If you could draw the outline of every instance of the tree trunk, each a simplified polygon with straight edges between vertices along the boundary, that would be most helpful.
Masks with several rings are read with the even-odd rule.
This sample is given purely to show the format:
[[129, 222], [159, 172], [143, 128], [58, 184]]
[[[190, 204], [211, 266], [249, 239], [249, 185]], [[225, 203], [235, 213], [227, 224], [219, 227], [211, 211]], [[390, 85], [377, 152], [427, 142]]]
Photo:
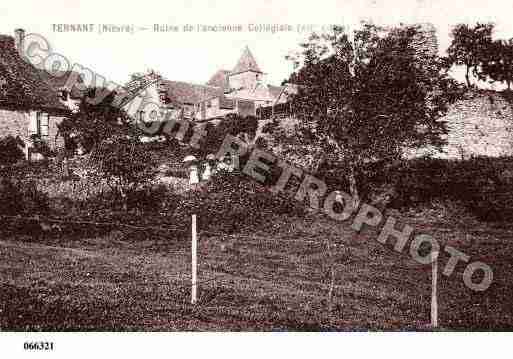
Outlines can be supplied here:
[[327, 260], [329, 264], [329, 287], [327, 297], [327, 310], [329, 315], [332, 311], [333, 307], [333, 296], [335, 281], [335, 271], [334, 254], [334, 250], [331, 245], [330, 241], [327, 237], [326, 242]]
[[328, 313], [331, 313], [333, 309], [333, 294], [335, 282], [335, 272], [334, 263], [331, 263], [330, 274], [330, 280], [328, 296]]
[[120, 187], [120, 195], [122, 203], [122, 209], [124, 212], [128, 211], [128, 200], [127, 195], [122, 187], [121, 189]]
[[350, 164], [349, 167], [349, 172], [348, 177], [350, 194], [353, 200], [353, 207], [354, 209], [358, 208], [358, 207], [360, 200], [357, 185], [355, 169], [354, 164]]
[[469, 77], [469, 74], [470, 66], [467, 65], [466, 68], [466, 73], [465, 77], [466, 79], [467, 85], [470, 89], [471, 85]]

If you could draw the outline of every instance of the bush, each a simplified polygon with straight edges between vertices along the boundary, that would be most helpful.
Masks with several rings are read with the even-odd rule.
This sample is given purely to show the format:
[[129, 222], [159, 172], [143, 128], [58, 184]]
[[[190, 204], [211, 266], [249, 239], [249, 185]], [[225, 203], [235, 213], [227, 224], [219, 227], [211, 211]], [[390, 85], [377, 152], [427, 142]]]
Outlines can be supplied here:
[[265, 222], [275, 215], [284, 215], [299, 216], [304, 214], [303, 206], [285, 193], [279, 194], [274, 194], [266, 187], [237, 172], [228, 173], [223, 171], [212, 177], [211, 181], [203, 185], [200, 190], [188, 192], [186, 197], [177, 208], [177, 213], [183, 215], [198, 214], [200, 225], [204, 228], [217, 228], [224, 231], [230, 232], [245, 228], [251, 228]]
[[153, 186], [147, 186], [144, 188], [137, 189], [132, 191], [127, 194], [128, 198], [128, 209], [137, 209], [137, 210], [149, 213], [160, 213], [163, 209], [165, 203], [169, 208], [169, 198], [172, 197], [172, 194], [166, 186], [162, 185], [157, 185]]
[[24, 153], [22, 149], [21, 149], [25, 144], [18, 138], [12, 136], [8, 136], [0, 139], [0, 166], [10, 166], [24, 159]]
[[56, 154], [55, 153], [50, 147], [47, 142], [42, 139], [41, 136], [35, 134], [31, 136], [32, 144], [32, 146], [31, 151], [34, 153], [38, 153], [44, 156], [45, 158], [52, 157]]
[[[460, 203], [473, 215], [482, 220], [495, 221], [513, 219], [513, 158], [494, 158], [478, 157], [467, 160], [450, 160], [423, 158], [398, 162], [391, 166], [386, 167], [379, 163], [369, 164], [366, 168], [360, 169], [359, 186], [363, 199], [372, 202], [373, 197], [386, 189], [391, 187], [392, 199], [390, 206], [394, 208], [413, 208], [437, 201], [455, 201]], [[321, 175], [331, 187], [346, 189], [348, 184], [344, 182], [343, 168], [333, 168], [325, 171]]]
[[46, 214], [49, 210], [49, 200], [47, 195], [37, 190], [35, 183], [31, 181], [20, 181], [15, 184], [9, 177], [3, 177], [0, 181], [0, 203], [9, 204], [0, 206], [0, 214], [9, 216], [20, 215], [25, 215]]
[[104, 141], [94, 152], [91, 158], [97, 165], [98, 172], [106, 181], [111, 188], [112, 192], [122, 203], [124, 209], [127, 210], [129, 205], [130, 196], [139, 191], [145, 189], [148, 184], [155, 178], [157, 171], [154, 159], [151, 152], [146, 151], [136, 138], [129, 139], [123, 138], [118, 138], [111, 141]]

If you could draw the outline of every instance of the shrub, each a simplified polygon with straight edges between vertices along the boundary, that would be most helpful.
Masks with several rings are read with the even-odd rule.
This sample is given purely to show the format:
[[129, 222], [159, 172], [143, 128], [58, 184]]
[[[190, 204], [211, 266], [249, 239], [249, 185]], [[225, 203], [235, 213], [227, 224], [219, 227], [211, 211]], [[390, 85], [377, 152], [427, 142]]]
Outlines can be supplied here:
[[[370, 164], [360, 170], [360, 182], [364, 200], [372, 202], [372, 197], [387, 189], [393, 194], [390, 206], [394, 208], [413, 208], [437, 201], [455, 201], [460, 203], [473, 215], [482, 220], [492, 221], [513, 219], [513, 158], [494, 158], [479, 157], [466, 160], [450, 160], [423, 158], [397, 162], [393, 165], [386, 167], [379, 163]], [[332, 168], [324, 171], [321, 175], [331, 187], [347, 188], [347, 184], [339, 179], [339, 174], [344, 168]]]
[[144, 188], [153, 180], [157, 173], [157, 169], [151, 152], [145, 151], [145, 148], [135, 139], [118, 138], [111, 141], [107, 141], [101, 144], [95, 151], [92, 156], [93, 161], [97, 164], [99, 173], [106, 181], [112, 192], [122, 203], [124, 210], [128, 209], [129, 196]]
[[0, 214], [12, 216], [17, 215], [25, 215], [44, 214], [49, 212], [49, 200], [47, 195], [37, 190], [35, 183], [31, 181], [19, 181], [15, 184], [10, 178], [4, 177], [0, 181], [0, 201], [6, 205], [0, 206]]
[[8, 136], [0, 139], [0, 166], [10, 166], [24, 159], [24, 153], [21, 147], [24, 147], [24, 143], [18, 138], [12, 136]]
[[41, 138], [41, 136], [35, 134], [31, 136], [32, 144], [31, 151], [35, 153], [38, 153], [44, 156], [45, 158], [52, 157], [55, 155], [54, 151], [49, 147], [48, 143]]
[[217, 228], [230, 232], [264, 223], [274, 215], [284, 215], [299, 216], [304, 214], [303, 206], [285, 193], [277, 194], [272, 193], [268, 188], [250, 179], [236, 171], [231, 173], [223, 171], [212, 177], [211, 181], [203, 185], [200, 190], [188, 192], [185, 199], [181, 202], [177, 209], [177, 213], [183, 215], [198, 214], [200, 225], [206, 228], [210, 227]]
[[172, 197], [172, 194], [166, 186], [162, 185], [157, 185], [153, 186], [147, 186], [144, 188], [137, 189], [133, 191], [128, 193], [128, 209], [137, 209], [144, 212], [149, 213], [159, 213], [163, 208], [165, 202], [168, 208], [169, 206], [169, 198]]

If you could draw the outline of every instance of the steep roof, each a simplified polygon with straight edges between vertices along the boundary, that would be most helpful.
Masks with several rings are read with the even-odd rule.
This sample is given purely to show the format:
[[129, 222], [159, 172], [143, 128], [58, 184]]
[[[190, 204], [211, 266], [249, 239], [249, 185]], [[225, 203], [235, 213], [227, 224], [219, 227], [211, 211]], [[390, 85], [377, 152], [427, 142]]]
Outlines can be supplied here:
[[272, 97], [277, 98], [281, 95], [282, 91], [286, 88], [283, 86], [278, 86], [268, 85], [268, 88], [270, 93]]
[[219, 96], [223, 94], [223, 89], [219, 87], [187, 83], [186, 82], [163, 80], [160, 85], [166, 90], [167, 95], [171, 102], [177, 103], [196, 104], [203, 100]]
[[206, 85], [223, 88], [227, 88], [229, 87], [228, 76], [231, 72], [228, 70], [219, 70], [214, 74], [206, 84]]
[[63, 89], [67, 90], [70, 94], [72, 98], [83, 98], [85, 90], [78, 89], [75, 83], [73, 87], [68, 84], [68, 79], [72, 79], [77, 78], [77, 83], [83, 84], [84, 82], [82, 76], [81, 76], [75, 72], [69, 71], [61, 71], [50, 73], [45, 70], [39, 70], [40, 76], [56, 91]]
[[238, 62], [232, 71], [232, 74], [240, 73], [250, 71], [261, 73], [262, 73], [254, 57], [248, 47], [246, 46], [241, 57], [240, 58]]
[[22, 59], [15, 47], [14, 38], [0, 34], [0, 106], [12, 106], [30, 110], [66, 110], [66, 108], [59, 100], [57, 93], [47, 82], [42, 79], [38, 70], [28, 62]]

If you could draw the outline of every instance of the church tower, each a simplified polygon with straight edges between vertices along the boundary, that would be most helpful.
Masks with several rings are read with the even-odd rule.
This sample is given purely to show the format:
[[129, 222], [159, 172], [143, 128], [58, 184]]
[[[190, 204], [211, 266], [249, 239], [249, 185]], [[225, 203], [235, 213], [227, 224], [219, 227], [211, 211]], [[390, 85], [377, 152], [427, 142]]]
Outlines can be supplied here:
[[260, 69], [254, 57], [248, 47], [246, 46], [241, 57], [236, 65], [229, 75], [228, 81], [230, 88], [237, 90], [242, 89], [254, 89], [263, 79], [264, 74]]

